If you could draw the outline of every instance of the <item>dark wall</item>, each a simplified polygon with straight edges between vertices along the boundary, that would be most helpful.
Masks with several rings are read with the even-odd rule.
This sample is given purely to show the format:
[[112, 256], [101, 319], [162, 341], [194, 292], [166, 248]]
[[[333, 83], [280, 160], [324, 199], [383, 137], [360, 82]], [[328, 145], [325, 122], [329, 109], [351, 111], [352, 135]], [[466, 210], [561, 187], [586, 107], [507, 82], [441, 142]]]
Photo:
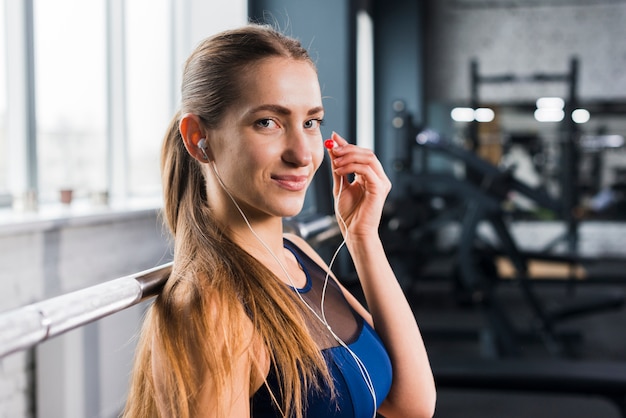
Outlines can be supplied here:
[[399, 129], [392, 125], [393, 120], [398, 114], [393, 107], [395, 101], [405, 102], [405, 113], [412, 116], [412, 125], [419, 125], [423, 123], [424, 113], [423, 56], [424, 6], [421, 0], [378, 0], [373, 3], [372, 12], [374, 26], [375, 92], [375, 133], [376, 151], [394, 185], [392, 196], [402, 192], [402, 188], [398, 185], [394, 162], [399, 157], [407, 155], [407, 147], [403, 140], [411, 139], [411, 130], [406, 124]]
[[354, 27], [350, 0], [249, 0], [249, 17], [254, 21], [275, 24], [286, 33], [299, 39], [309, 51], [317, 65], [326, 114], [322, 130], [325, 138], [334, 130], [348, 139], [352, 139], [355, 131], [355, 121], [353, 101], [354, 93], [354, 79], [351, 75], [353, 71], [355, 51], [352, 47]]
[[[297, 38], [305, 46], [316, 63], [321, 87], [325, 112], [325, 121], [322, 132], [326, 139], [334, 130], [353, 143], [356, 127], [354, 102], [355, 90], [354, 64], [355, 60], [354, 35], [354, 17], [352, 0], [249, 0], [248, 13], [251, 21], [268, 23], [277, 26], [285, 33]], [[308, 194], [303, 213], [312, 212], [330, 214], [334, 213], [331, 188], [332, 183], [327, 159], [318, 172], [312, 188]]]
[[295, 0], [249, 0], [249, 15], [252, 20], [276, 24], [287, 33], [298, 38], [308, 49], [317, 62], [326, 115], [323, 132], [326, 137], [334, 130], [346, 137], [350, 141], [355, 142], [356, 122], [355, 96], [356, 74], [355, 62], [356, 52], [356, 11], [360, 8], [368, 10], [373, 19], [374, 31], [375, 111], [375, 145], [376, 151], [392, 181], [395, 177], [393, 163], [397, 153], [398, 131], [391, 125], [394, 114], [392, 104], [399, 99], [406, 103], [406, 111], [413, 116], [415, 125], [422, 122], [424, 112], [422, 71], [423, 19], [423, 2], [419, 0], [319, 0], [315, 1]]

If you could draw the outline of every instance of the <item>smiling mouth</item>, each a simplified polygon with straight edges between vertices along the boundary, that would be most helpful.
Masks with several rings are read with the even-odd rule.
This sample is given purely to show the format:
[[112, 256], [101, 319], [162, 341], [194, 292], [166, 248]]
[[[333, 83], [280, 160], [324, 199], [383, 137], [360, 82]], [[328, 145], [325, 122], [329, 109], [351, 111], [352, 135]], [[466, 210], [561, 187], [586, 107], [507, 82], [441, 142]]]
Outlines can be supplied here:
[[284, 189], [291, 191], [300, 191], [306, 188], [308, 181], [308, 177], [304, 176], [272, 176], [272, 180], [274, 180], [278, 185]]

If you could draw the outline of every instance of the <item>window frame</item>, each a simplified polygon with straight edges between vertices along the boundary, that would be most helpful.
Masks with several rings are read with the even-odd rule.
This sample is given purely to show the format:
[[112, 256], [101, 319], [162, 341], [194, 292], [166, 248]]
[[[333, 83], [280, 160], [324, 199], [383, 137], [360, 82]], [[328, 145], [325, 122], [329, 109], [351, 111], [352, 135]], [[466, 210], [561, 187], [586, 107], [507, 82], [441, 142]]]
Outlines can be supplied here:
[[[7, 102], [12, 104], [7, 107], [7, 119], [6, 134], [8, 139], [6, 160], [8, 175], [6, 191], [0, 191], [0, 208], [12, 207], [19, 212], [37, 210], [40, 188], [38, 177], [37, 124], [35, 89], [34, 0], [10, 1], [0, 3], [6, 12], [4, 16], [6, 61], [6, 80], [0, 80], [7, 84]], [[123, 200], [131, 197], [128, 190], [128, 141], [126, 113], [126, 105], [128, 98], [125, 91], [126, 73], [125, 38], [125, 0], [112, 0], [106, 2], [105, 26], [107, 75], [106, 76], [106, 148], [107, 152], [106, 175], [107, 190], [109, 195]], [[169, 80], [170, 87], [165, 88], [166, 100], [173, 102], [168, 105], [173, 109], [175, 97], [171, 93], [175, 86], [174, 73], [170, 71]], [[171, 17], [169, 31], [174, 35], [177, 30], [177, 20]], [[177, 7], [174, 0], [167, 0], [168, 6], [172, 11]], [[173, 43], [168, 52], [170, 59], [175, 56]]]
[[[34, 0], [4, 0], [0, 5], [5, 10], [4, 21], [7, 73], [5, 82], [7, 86], [7, 139], [7, 192], [0, 191], [0, 215], [8, 208], [14, 211], [37, 211], [39, 205], [40, 186], [38, 182], [37, 123], [36, 109]], [[106, 5], [105, 25], [106, 31], [106, 131], [106, 186], [109, 197], [125, 202], [134, 197], [130, 196], [129, 171], [127, 109], [125, 38], [125, 0], [107, 0]], [[178, 84], [184, 60], [199, 40], [215, 32], [234, 25], [244, 24], [247, 20], [247, 0], [239, 0], [232, 3], [229, 8], [225, 8], [215, 0], [166, 0], [168, 8], [171, 12], [168, 21], [171, 42], [167, 47], [171, 65], [168, 69], [168, 84], [163, 91], [165, 99], [173, 115], [179, 100]], [[141, 200], [145, 200], [146, 196], [136, 196]], [[41, 202], [42, 207], [48, 202]]]
[[7, 108], [7, 120], [6, 129], [8, 153], [6, 159], [8, 174], [7, 194], [2, 196], [3, 203], [9, 204], [19, 200], [23, 200], [37, 190], [36, 137], [34, 98], [33, 0], [4, 1], [5, 19], [4, 23], [5, 31], [6, 73], [7, 97], [7, 103], [12, 103]]

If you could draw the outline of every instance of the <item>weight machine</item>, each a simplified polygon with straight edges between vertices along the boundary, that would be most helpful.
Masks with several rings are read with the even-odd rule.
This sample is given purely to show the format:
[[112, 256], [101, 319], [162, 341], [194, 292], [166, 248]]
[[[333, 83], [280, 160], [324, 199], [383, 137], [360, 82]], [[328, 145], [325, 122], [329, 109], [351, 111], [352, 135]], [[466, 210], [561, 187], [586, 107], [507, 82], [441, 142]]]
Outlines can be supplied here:
[[[565, 240], [567, 252], [572, 255], [577, 254], [579, 236], [578, 231], [579, 222], [574, 210], [578, 206], [580, 197], [578, 189], [579, 179], [578, 165], [580, 157], [580, 151], [578, 146], [579, 132], [576, 124], [571, 117], [573, 111], [578, 108], [578, 92], [579, 62], [576, 57], [571, 57], [569, 64], [569, 70], [564, 73], [538, 73], [522, 76], [509, 73], [505, 74], [485, 75], [480, 74], [478, 61], [475, 59], [470, 62], [470, 104], [473, 109], [480, 107], [480, 86], [485, 85], [524, 83], [564, 83], [567, 89], [567, 93], [564, 99], [564, 112], [565, 116], [561, 124], [560, 147], [560, 165], [561, 169], [559, 179], [561, 207], [559, 214], [565, 222], [567, 227], [563, 236], [558, 237], [547, 246], [545, 250], [549, 251]], [[477, 151], [479, 145], [478, 122], [474, 121], [469, 125], [469, 144], [471, 150]]]
[[[473, 124], [469, 132], [475, 146], [468, 149], [454, 143], [431, 130], [421, 130], [413, 125], [410, 116], [401, 104], [395, 104], [396, 116], [404, 122], [395, 124], [397, 137], [394, 166], [397, 172], [401, 198], [388, 204], [381, 231], [392, 257], [409, 260], [415, 277], [420, 277], [419, 264], [431, 261], [437, 254], [424, 253], [424, 247], [433, 247], [432, 234], [451, 221], [458, 223], [462, 232], [451, 255], [457, 268], [451, 274], [459, 294], [480, 307], [487, 325], [480, 335], [489, 341], [488, 355], [503, 356], [521, 356], [522, 342], [530, 338], [540, 340], [552, 355], [561, 356], [570, 354], [571, 343], [579, 340], [579, 332], [565, 331], [558, 326], [564, 320], [622, 307], [625, 298], [618, 290], [599, 295], [586, 294], [569, 303], [554, 306], [537, 293], [537, 281], [530, 277], [529, 266], [534, 259], [568, 265], [570, 278], [567, 284], [573, 286], [576, 268], [585, 260], [577, 254], [579, 221], [573, 212], [578, 202], [577, 128], [569, 116], [577, 106], [576, 90], [578, 74], [578, 62], [574, 57], [566, 74], [536, 74], [526, 77], [511, 75], [480, 76], [476, 60], [471, 63], [472, 83], [472, 106], [479, 107], [478, 87], [485, 83], [530, 82], [567, 82], [569, 95], [565, 101], [566, 118], [561, 127], [561, 195], [557, 200], [539, 188], [531, 187], [515, 179], [510, 171], [503, 170], [477, 156], [474, 152], [478, 144], [477, 125]], [[564, 236], [556, 238], [542, 252], [521, 251], [509, 229], [507, 219], [512, 212], [503, 209], [513, 191], [560, 217], [567, 224]], [[529, 308], [532, 317], [529, 329], [521, 329], [516, 325], [496, 292], [502, 278], [494, 262], [497, 257], [510, 262], [523, 301]], [[432, 160], [435, 155], [464, 166], [466, 178], [460, 178], [449, 172], [432, 170]], [[487, 241], [478, 230], [481, 225], [489, 225], [496, 237]], [[564, 239], [567, 245], [566, 252], [555, 253], [553, 248]], [[429, 203], [435, 198], [440, 200], [440, 208], [435, 210]]]

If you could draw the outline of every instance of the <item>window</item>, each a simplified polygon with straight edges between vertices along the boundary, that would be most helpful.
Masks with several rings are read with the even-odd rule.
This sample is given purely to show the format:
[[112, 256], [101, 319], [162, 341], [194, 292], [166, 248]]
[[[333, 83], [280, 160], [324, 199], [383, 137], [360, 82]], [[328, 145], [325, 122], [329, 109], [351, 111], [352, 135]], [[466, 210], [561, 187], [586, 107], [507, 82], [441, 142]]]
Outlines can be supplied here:
[[106, 137], [106, 88], [107, 84], [106, 65], [106, 8], [103, 0], [93, 0], [86, 2], [82, 0], [34, 0], [34, 42], [36, 122], [38, 169], [38, 185], [40, 202], [55, 199], [60, 189], [73, 189], [75, 194], [79, 196], [106, 188]]
[[[61, 189], [74, 189], [74, 196], [83, 197], [117, 186], [116, 193], [126, 196], [156, 195], [160, 192], [159, 155], [161, 141], [171, 114], [171, 27], [169, 17], [170, 0], [144, 0], [124, 2], [122, 10], [108, 9], [104, 1], [61, 0], [57, 1], [35, 0], [34, 7], [38, 164], [40, 201], [53, 201]], [[113, 150], [108, 140], [117, 144], [117, 150]]]
[[226, 27], [245, 22], [246, 1], [240, 0], [224, 7], [215, 1], [189, 0], [182, 2], [171, 0], [14, 0], [0, 0], [0, 205], [26, 209], [36, 207], [37, 199], [40, 204], [58, 202], [61, 189], [72, 189], [76, 198], [101, 197], [104, 190], [113, 198], [160, 197], [159, 157], [162, 140], [178, 99], [178, 85], [183, 62], [190, 50], [200, 39]]
[[170, 120], [173, 115], [172, 104], [174, 99], [171, 95], [173, 74], [171, 74], [172, 44], [173, 39], [169, 17], [169, 0], [135, 0], [126, 2], [125, 37], [126, 109], [128, 142], [127, 147], [127, 159], [128, 163], [127, 182], [128, 192], [134, 196], [159, 194], [161, 190], [159, 164], [161, 143]]
[[[6, 124], [7, 116], [7, 98], [6, 49], [6, 45], [5, 30], [0, 30], [0, 207], [9, 203], [8, 171], [8, 158], [9, 153], [8, 149]], [[5, 28], [5, 0], [0, 0], [0, 27]]]

